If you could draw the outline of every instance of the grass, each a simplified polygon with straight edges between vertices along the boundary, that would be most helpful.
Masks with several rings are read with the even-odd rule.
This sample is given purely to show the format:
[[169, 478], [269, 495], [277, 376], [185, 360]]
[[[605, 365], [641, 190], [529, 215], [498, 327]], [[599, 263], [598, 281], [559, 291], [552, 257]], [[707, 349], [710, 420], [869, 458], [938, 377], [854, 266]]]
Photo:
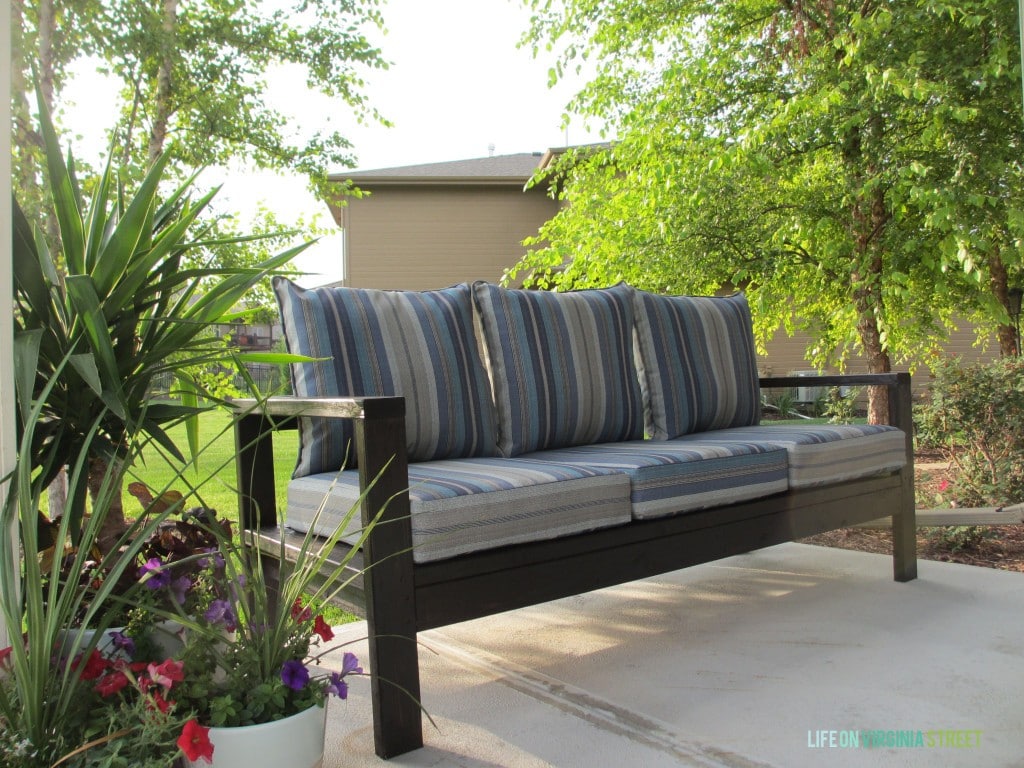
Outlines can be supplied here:
[[[155, 493], [174, 489], [186, 494], [190, 487], [196, 488], [195, 504], [214, 509], [224, 517], [234, 517], [238, 508], [235, 471], [235, 448], [230, 415], [219, 409], [202, 414], [199, 419], [200, 431], [200, 452], [195, 466], [183, 469], [179, 462], [165, 455], [153, 443], [144, 451], [141, 462], [133, 468], [130, 480], [141, 480]], [[284, 508], [286, 486], [293, 468], [291, 458], [297, 455], [297, 433], [292, 429], [274, 435], [275, 454], [280, 460], [275, 462], [275, 483], [279, 510]], [[187, 457], [187, 441], [184, 426], [168, 429], [169, 436]]]
[[[200, 452], [195, 466], [183, 468], [180, 462], [166, 455], [153, 443], [143, 452], [141, 461], [130, 472], [129, 481], [143, 481], [155, 495], [168, 490], [175, 490], [187, 495], [190, 489], [195, 489], [195, 496], [186, 501], [185, 507], [201, 506], [216, 510], [220, 517], [237, 521], [238, 503], [235, 468], [235, 447], [230, 415], [218, 409], [202, 414], [199, 419], [200, 431]], [[274, 435], [275, 471], [278, 510], [285, 509], [286, 491], [298, 449], [297, 431], [287, 430]], [[333, 606], [324, 606], [322, 612], [327, 623], [336, 625], [355, 621], [357, 617]], [[187, 439], [184, 425], [168, 430], [169, 436], [187, 457]], [[126, 513], [131, 514], [131, 497], [126, 494]]]

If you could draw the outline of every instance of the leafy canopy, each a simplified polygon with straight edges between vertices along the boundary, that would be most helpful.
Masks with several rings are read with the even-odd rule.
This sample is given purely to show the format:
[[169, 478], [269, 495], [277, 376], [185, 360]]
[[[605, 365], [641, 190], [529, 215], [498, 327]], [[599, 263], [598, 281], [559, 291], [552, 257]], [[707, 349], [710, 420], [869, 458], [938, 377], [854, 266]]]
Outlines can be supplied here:
[[940, 339], [955, 310], [991, 327], [1008, 321], [1004, 300], [1007, 285], [1021, 280], [1021, 238], [1024, 233], [1024, 184], [1016, 5], [1010, 0], [893, 2], [830, 0], [796, 3], [762, 0], [716, 3], [693, 0], [532, 0], [533, 23], [524, 44], [560, 53], [551, 79], [585, 64], [598, 72], [573, 103], [574, 110], [606, 121], [616, 142], [566, 154], [555, 169], [566, 207], [543, 228], [532, 252], [512, 271], [563, 285], [599, 285], [623, 279], [652, 290], [704, 292], [742, 285], [751, 299], [762, 340], [779, 326], [809, 330], [815, 340], [808, 354], [820, 366], [860, 355], [874, 372], [910, 359]]

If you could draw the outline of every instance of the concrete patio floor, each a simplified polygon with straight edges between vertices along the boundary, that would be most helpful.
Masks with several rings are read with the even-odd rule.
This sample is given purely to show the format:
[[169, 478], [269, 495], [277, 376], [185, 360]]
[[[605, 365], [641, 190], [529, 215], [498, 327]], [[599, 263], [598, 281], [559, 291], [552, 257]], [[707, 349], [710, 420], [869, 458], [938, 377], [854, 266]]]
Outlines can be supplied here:
[[[718, 768], [829, 766], [1024, 766], [1024, 574], [919, 560], [919, 579], [906, 585], [892, 582], [889, 557], [796, 544], [787, 544], [654, 578], [421, 634], [420, 656], [423, 702], [438, 727], [424, 723], [426, 747], [390, 761], [392, 766], [586, 766], [704, 766]], [[331, 702], [324, 767], [387, 765], [374, 756], [368, 684], [355, 678], [347, 701]], [[357, 641], [347, 648], [366, 659], [365, 622], [340, 627], [336, 639]], [[889, 738], [911, 742], [909, 746], [885, 746]]]

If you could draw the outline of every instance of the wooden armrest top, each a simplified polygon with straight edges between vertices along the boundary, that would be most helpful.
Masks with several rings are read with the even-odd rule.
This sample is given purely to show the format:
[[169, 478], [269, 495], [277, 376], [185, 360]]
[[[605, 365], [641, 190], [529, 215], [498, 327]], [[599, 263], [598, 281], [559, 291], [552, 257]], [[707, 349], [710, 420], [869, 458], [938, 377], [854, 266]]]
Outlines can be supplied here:
[[878, 374], [826, 374], [806, 376], [771, 376], [759, 378], [760, 386], [765, 388], [780, 387], [825, 386], [886, 386], [898, 384], [904, 377], [909, 385], [909, 374], [901, 373], [882, 373]]
[[306, 397], [281, 396], [259, 400], [248, 398], [233, 399], [231, 403], [236, 415], [259, 414], [290, 417], [302, 416], [359, 419], [369, 416], [382, 417], [404, 414], [404, 397]]

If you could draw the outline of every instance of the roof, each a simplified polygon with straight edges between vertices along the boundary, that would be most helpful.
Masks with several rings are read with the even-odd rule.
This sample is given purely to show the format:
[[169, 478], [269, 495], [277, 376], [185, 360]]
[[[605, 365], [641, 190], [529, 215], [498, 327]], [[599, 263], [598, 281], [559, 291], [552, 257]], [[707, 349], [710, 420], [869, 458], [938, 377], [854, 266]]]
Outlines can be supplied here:
[[521, 186], [529, 180], [540, 165], [546, 153], [534, 152], [453, 161], [422, 164], [382, 169], [334, 173], [328, 177], [329, 181], [342, 181], [349, 180], [361, 184], [442, 184], [461, 183], [507, 185]]

